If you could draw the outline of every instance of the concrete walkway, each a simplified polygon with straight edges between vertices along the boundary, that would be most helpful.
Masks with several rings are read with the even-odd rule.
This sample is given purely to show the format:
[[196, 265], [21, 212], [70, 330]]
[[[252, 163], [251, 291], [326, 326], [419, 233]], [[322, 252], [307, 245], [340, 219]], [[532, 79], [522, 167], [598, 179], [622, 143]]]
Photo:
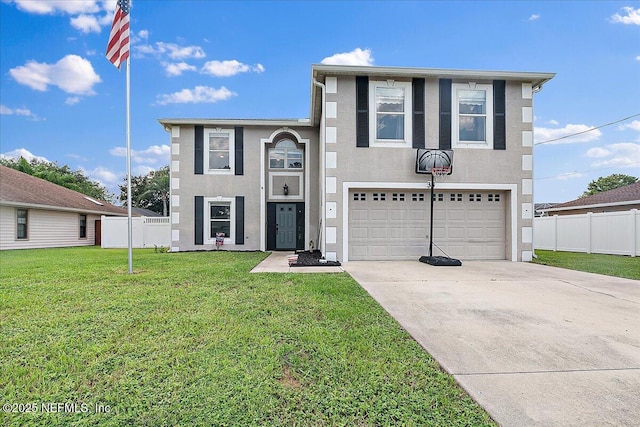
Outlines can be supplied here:
[[502, 426], [640, 426], [640, 282], [525, 263], [499, 262], [464, 262], [462, 267], [434, 267], [414, 261], [401, 262], [350, 262], [342, 265], [458, 382]]
[[290, 267], [288, 263], [288, 257], [295, 254], [293, 251], [281, 251], [277, 252], [273, 252], [264, 260], [250, 271], [250, 273], [266, 273], [270, 272], [279, 273], [331, 273], [344, 272], [342, 267], [329, 266], [323, 267]]

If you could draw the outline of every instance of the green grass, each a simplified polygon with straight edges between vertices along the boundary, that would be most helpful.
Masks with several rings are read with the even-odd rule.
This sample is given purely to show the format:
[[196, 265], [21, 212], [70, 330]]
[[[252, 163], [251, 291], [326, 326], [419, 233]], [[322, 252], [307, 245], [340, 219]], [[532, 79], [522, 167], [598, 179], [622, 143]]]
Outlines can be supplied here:
[[536, 250], [537, 259], [532, 260], [535, 263], [600, 274], [625, 278], [640, 280], [640, 258], [636, 257], [600, 254], [592, 254], [569, 252], [557, 252], [546, 250]]
[[[458, 387], [451, 376], [443, 373], [431, 357], [347, 274], [248, 274], [249, 270], [267, 255], [260, 253], [207, 252], [162, 254], [149, 250], [134, 250], [134, 275], [127, 274], [126, 250], [105, 250], [98, 248], [4, 251], [0, 255], [0, 404], [37, 404], [38, 414], [0, 413], [0, 425], [149, 426], [251, 426], [366, 426], [402, 425], [465, 426], [494, 425], [489, 416]], [[81, 413], [42, 413], [42, 403], [76, 403]], [[105, 413], [95, 413], [95, 404], [110, 409]]]

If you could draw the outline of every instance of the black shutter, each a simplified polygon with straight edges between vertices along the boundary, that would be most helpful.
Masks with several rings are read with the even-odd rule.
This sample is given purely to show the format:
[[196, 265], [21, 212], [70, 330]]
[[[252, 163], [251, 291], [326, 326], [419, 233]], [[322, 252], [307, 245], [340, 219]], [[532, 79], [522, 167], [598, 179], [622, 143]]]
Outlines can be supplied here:
[[494, 124], [494, 141], [493, 148], [496, 150], [506, 150], [506, 105], [505, 96], [506, 80], [493, 80], [493, 86], [494, 114], [493, 120]]
[[236, 196], [235, 199], [235, 243], [238, 245], [244, 245], [244, 204], [244, 196]]
[[266, 250], [274, 250], [276, 247], [276, 203], [267, 202], [267, 233]]
[[235, 175], [243, 175], [243, 127], [235, 127], [235, 145], [234, 143], [235, 151]]
[[204, 163], [203, 159], [204, 145], [204, 130], [203, 126], [196, 125], [195, 128], [194, 154], [194, 174], [203, 174]]
[[204, 196], [195, 196], [194, 205], [194, 245], [203, 245], [204, 229]]
[[452, 79], [440, 79], [439, 84], [439, 149], [451, 149], [452, 133]]
[[304, 250], [305, 246], [305, 238], [304, 240], [305, 232], [305, 203], [296, 203], [296, 250]]
[[356, 139], [356, 147], [369, 147], [369, 115], [368, 108], [369, 98], [368, 100], [369, 93], [368, 76], [356, 76], [356, 130], [357, 134]]
[[413, 135], [412, 148], [425, 148], [425, 115], [424, 111], [425, 97], [425, 78], [414, 78], [412, 87], [413, 91]]

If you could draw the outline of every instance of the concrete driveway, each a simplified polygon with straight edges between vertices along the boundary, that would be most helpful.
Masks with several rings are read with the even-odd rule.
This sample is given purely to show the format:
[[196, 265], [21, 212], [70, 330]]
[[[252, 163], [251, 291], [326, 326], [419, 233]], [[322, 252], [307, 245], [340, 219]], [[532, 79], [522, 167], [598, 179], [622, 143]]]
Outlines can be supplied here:
[[400, 262], [347, 262], [343, 266], [457, 381], [499, 424], [507, 426], [640, 426], [640, 282], [525, 263], [468, 261], [461, 267], [435, 267], [415, 261]]

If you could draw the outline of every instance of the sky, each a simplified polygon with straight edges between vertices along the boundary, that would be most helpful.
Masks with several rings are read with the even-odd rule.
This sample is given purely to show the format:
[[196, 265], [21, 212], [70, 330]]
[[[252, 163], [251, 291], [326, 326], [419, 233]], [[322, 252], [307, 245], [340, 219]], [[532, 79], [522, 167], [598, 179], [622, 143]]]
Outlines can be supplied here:
[[[374, 1], [247, 1], [133, 0], [131, 11], [131, 127], [132, 173], [139, 176], [169, 164], [169, 136], [158, 122], [158, 118], [309, 118], [311, 64], [332, 64], [542, 72], [557, 73], [534, 98], [534, 202], [562, 202], [578, 198], [592, 180], [615, 173], [640, 176], [640, 1], [445, 1]], [[0, 0], [0, 156], [38, 158], [79, 169], [117, 195], [126, 174], [126, 73], [117, 69], [104, 57], [116, 4], [115, 0]], [[489, 173], [502, 165], [484, 165]], [[577, 136], [545, 142], [580, 132]]]

